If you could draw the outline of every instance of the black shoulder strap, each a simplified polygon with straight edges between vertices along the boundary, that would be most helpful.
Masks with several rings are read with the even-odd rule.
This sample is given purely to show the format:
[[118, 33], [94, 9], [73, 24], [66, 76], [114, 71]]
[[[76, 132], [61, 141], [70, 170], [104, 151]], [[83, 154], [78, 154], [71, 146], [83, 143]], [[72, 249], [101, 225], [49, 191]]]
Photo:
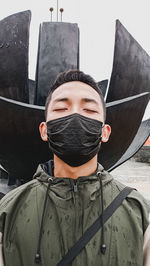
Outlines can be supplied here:
[[[76, 243], [68, 252], [57, 265], [58, 266], [66, 266], [70, 263], [72, 262], [72, 261], [80, 252], [91, 239], [98, 231], [101, 228], [102, 224], [102, 216], [100, 215], [98, 219], [87, 229], [83, 235]], [[121, 204], [122, 202], [133, 189], [134, 188], [126, 187], [116, 196], [116, 197], [108, 207], [104, 210], [103, 217], [104, 223], [109, 219], [116, 210]]]

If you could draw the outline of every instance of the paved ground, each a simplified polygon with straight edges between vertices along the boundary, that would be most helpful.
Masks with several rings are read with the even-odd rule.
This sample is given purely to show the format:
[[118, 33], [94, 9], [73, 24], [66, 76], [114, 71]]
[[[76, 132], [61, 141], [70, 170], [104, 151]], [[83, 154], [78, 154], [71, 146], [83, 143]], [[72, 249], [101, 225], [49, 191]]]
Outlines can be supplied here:
[[144, 195], [144, 197], [150, 200], [150, 163], [145, 163], [137, 162], [133, 159], [130, 159], [122, 165], [120, 166], [116, 169], [111, 172], [111, 173], [115, 179], [116, 178], [119, 181], [129, 186], [134, 187], [142, 194]]

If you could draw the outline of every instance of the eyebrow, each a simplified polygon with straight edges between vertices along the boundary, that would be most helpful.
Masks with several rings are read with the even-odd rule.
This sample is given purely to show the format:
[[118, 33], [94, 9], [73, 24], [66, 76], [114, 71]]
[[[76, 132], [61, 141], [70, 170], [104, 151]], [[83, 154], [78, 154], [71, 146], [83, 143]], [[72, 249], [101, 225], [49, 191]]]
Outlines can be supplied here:
[[[100, 105], [99, 104], [95, 99], [87, 98], [82, 98], [81, 101], [86, 103], [90, 102], [88, 103], [95, 103], [96, 105]], [[69, 101], [69, 98], [65, 97], [63, 98], [59, 98], [54, 100], [54, 103], [59, 102], [65, 102]]]
[[95, 99], [87, 98], [83, 98], [82, 101], [88, 103], [88, 102], [95, 103], [96, 105], [100, 105], [99, 104]]
[[67, 102], [69, 99], [65, 97], [66, 98], [59, 98], [54, 100], [54, 103], [59, 102]]

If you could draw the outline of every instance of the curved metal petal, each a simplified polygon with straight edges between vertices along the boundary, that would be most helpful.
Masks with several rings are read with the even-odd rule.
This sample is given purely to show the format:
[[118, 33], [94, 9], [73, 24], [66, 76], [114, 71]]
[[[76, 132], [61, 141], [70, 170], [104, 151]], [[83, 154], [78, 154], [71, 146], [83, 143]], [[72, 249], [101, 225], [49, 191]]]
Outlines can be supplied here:
[[14, 14], [0, 21], [0, 95], [5, 97], [24, 102], [29, 102], [28, 87], [28, 59], [29, 37], [29, 28], [31, 16], [31, 11], [19, 12], [21, 13]]
[[[41, 121], [44, 121], [44, 107], [21, 103], [0, 97], [0, 113], [4, 115], [0, 115], [0, 124], [4, 126], [1, 127], [0, 148], [0, 162], [2, 165], [10, 174], [19, 178], [31, 179], [39, 163], [49, 160], [54, 157], [48, 148], [48, 145], [41, 140], [38, 128]], [[111, 124], [112, 128], [112, 135], [109, 142], [103, 145], [99, 155], [100, 162], [108, 169], [117, 162], [131, 143], [137, 131], [143, 115], [144, 111], [149, 98], [148, 92], [143, 94], [112, 103], [109, 103], [107, 107], [108, 111], [108, 115], [107, 122]], [[117, 119], [121, 123], [114, 123]]]
[[39, 162], [46, 161], [52, 156], [48, 148], [47, 144], [42, 141], [40, 137], [39, 130], [39, 125], [41, 121], [44, 121], [44, 107], [39, 106], [31, 105], [8, 99], [0, 97], [0, 121], [1, 125], [0, 138], [0, 164], [13, 176], [20, 178], [24, 178], [31, 179], [33, 174], [35, 171]]
[[117, 19], [116, 26], [116, 33], [115, 44], [114, 57], [113, 68], [110, 82], [107, 97], [107, 102], [111, 102], [113, 101], [122, 99], [131, 96], [144, 92], [149, 91], [150, 93], [150, 57], [138, 43]]
[[103, 80], [99, 82], [98, 81], [98, 85], [102, 91], [103, 96], [104, 98], [106, 93], [108, 82], [107, 78], [106, 80]]
[[143, 121], [140, 126], [138, 131], [134, 139], [131, 144], [127, 150], [123, 155], [117, 162], [116, 164], [111, 167], [108, 171], [112, 171], [113, 170], [122, 164], [133, 156], [134, 156], [137, 151], [142, 147], [150, 135], [150, 119]]
[[116, 164], [119, 159], [120, 159], [131, 144], [140, 126], [146, 106], [149, 100], [150, 94], [148, 93], [143, 93], [136, 96], [134, 96], [121, 100], [110, 103], [107, 104], [107, 118], [106, 123], [111, 125], [112, 131], [109, 141], [107, 143], [103, 143], [101, 149], [99, 153], [99, 162], [103, 165], [105, 169], [109, 169]]
[[79, 30], [77, 24], [69, 23], [45, 22], [41, 24], [39, 38], [39, 43], [37, 64], [36, 81], [37, 86], [36, 87], [36, 95], [35, 104], [41, 105], [45, 105], [45, 101], [50, 87], [56, 78], [59, 73], [71, 69], [75, 69], [79, 68]]

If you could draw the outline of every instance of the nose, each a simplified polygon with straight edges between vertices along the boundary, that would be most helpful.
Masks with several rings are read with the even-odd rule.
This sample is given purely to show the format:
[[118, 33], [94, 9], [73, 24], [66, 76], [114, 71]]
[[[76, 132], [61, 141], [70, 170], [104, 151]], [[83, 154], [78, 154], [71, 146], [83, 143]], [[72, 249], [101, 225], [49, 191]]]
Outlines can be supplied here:
[[72, 111], [71, 109], [72, 113], [80, 113], [80, 109], [78, 104], [74, 104], [72, 107]]

